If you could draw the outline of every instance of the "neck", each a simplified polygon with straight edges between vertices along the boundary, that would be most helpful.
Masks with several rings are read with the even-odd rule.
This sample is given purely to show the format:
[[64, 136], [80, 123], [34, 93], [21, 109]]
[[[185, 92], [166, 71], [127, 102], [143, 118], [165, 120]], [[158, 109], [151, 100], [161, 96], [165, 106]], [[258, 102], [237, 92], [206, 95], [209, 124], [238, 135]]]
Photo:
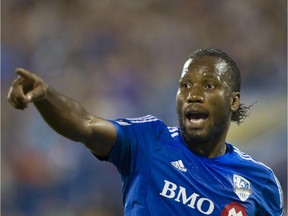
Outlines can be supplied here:
[[191, 139], [188, 140], [182, 135], [183, 138], [185, 143], [191, 151], [195, 153], [205, 157], [210, 158], [218, 157], [225, 154], [227, 150], [226, 141], [225, 143], [226, 136], [221, 137], [217, 139], [214, 138], [209, 140], [210, 141], [190, 140]]
[[193, 152], [202, 156], [209, 158], [213, 158], [221, 156], [225, 154], [227, 150], [227, 147], [225, 141], [223, 144], [215, 146], [212, 146], [208, 144], [202, 144], [190, 146], [188, 144], [189, 149]]

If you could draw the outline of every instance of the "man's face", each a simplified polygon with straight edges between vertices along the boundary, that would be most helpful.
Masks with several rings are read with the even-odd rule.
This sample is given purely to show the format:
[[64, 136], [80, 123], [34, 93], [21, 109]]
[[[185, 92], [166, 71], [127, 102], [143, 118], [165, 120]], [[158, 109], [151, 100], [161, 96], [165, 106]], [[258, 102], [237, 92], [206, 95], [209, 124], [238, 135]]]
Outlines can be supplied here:
[[188, 144], [197, 143], [199, 144], [209, 142], [213, 140], [225, 139], [230, 123], [232, 111], [236, 110], [239, 105], [239, 92], [233, 93], [229, 84], [231, 81], [227, 73], [228, 66], [225, 61], [220, 58], [211, 56], [200, 56], [189, 60], [185, 63], [179, 83], [178, 91], [176, 96], [177, 110], [178, 117], [181, 131], [184, 138]]

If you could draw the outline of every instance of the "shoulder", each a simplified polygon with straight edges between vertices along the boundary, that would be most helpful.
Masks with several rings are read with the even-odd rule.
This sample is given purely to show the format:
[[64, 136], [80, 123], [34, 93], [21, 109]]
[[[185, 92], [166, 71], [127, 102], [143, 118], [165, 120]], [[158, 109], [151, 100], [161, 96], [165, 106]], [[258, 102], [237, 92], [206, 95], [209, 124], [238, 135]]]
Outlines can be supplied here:
[[238, 149], [237, 147], [233, 146], [233, 150], [234, 158], [236, 158], [236, 160], [235, 162], [240, 164], [241, 166], [241, 163], [244, 168], [246, 167], [246, 169], [244, 169], [246, 173], [253, 176], [258, 177], [258, 180], [262, 180], [261, 179], [265, 182], [269, 181], [269, 180], [274, 182], [277, 183], [278, 183], [277, 177], [275, 175], [272, 169], [268, 166], [262, 162], [254, 159], [254, 158]]
[[231, 145], [233, 149], [234, 156], [240, 161], [245, 164], [248, 165], [254, 166], [260, 169], [266, 170], [267, 171], [271, 170], [268, 166], [261, 162], [253, 158], [253, 157], [246, 153], [242, 151], [236, 147], [232, 145]]
[[243, 174], [252, 181], [253, 181], [255, 185], [258, 185], [258, 188], [262, 188], [262, 193], [263, 197], [268, 197], [270, 200], [272, 196], [276, 201], [275, 202], [278, 200], [280, 201], [274, 205], [278, 206], [280, 202], [280, 206], [283, 206], [283, 194], [281, 185], [275, 174], [271, 168], [262, 162], [258, 161], [254, 159], [249, 155], [241, 151], [233, 145], [234, 158], [237, 158], [235, 162], [235, 164], [239, 163]]
[[146, 116], [131, 118], [120, 118], [113, 121], [114, 122], [122, 126], [136, 125], [140, 126], [142, 125], [157, 124], [162, 123], [162, 121], [156, 117], [152, 115], [144, 115]]
[[119, 133], [126, 134], [130, 134], [134, 136], [145, 136], [148, 134], [154, 137], [160, 137], [158, 136], [164, 132], [162, 131], [168, 130], [168, 128], [164, 122], [156, 117], [152, 115], [144, 115], [146, 116], [131, 118], [121, 118], [111, 121], [114, 125]]

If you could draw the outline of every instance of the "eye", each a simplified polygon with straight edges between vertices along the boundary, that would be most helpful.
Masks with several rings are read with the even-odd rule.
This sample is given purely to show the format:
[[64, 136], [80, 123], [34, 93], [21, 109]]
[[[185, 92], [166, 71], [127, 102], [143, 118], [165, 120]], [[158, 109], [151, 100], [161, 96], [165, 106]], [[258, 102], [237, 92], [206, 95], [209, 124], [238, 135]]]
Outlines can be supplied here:
[[205, 85], [205, 88], [208, 89], [212, 90], [213, 89], [216, 87], [215, 84], [211, 83], [209, 83]]
[[191, 86], [191, 84], [187, 83], [183, 83], [185, 82], [181, 83], [180, 84], [180, 88], [185, 89], [189, 89]]

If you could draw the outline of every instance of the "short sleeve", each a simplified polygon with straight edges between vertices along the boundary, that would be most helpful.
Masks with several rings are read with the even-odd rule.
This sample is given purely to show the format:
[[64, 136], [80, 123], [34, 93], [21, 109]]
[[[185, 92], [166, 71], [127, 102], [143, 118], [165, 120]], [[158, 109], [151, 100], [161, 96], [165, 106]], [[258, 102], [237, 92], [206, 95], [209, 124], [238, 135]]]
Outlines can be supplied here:
[[132, 118], [120, 119], [113, 121], [111, 121], [115, 127], [117, 131], [117, 139], [109, 155], [108, 161], [114, 164], [117, 168], [121, 175], [128, 175], [139, 167], [145, 162], [145, 160], [149, 154], [156, 146], [159, 138], [163, 130], [164, 126], [163, 122], [151, 115], [148, 115], [143, 117], [137, 118]]
[[263, 209], [261, 209], [260, 215], [282, 216], [284, 215], [283, 202], [283, 194], [281, 186], [277, 178], [274, 174], [272, 170], [270, 170], [271, 173], [270, 178], [263, 188], [262, 195], [263, 200], [261, 204], [262, 207], [263, 205]]

